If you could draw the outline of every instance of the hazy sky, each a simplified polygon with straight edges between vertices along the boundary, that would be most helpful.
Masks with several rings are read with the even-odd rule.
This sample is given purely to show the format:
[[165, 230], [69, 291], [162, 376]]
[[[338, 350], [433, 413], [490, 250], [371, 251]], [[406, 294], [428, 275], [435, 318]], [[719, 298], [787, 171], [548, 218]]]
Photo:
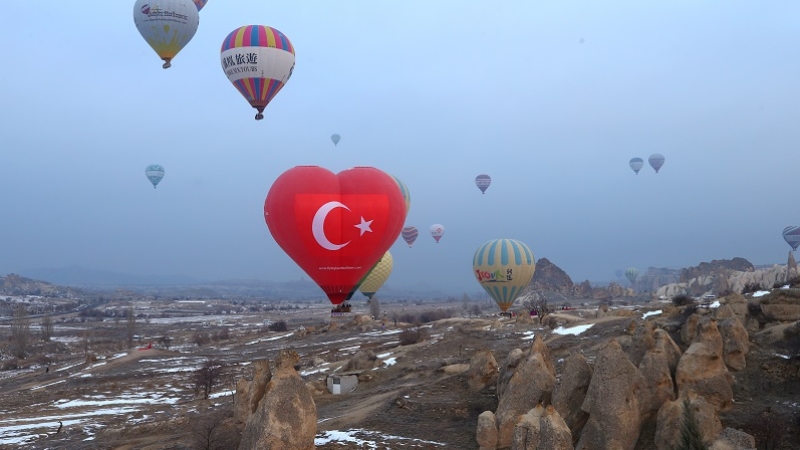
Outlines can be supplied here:
[[[575, 279], [613, 280], [615, 268], [659, 266], [682, 267], [713, 259], [743, 256], [757, 264], [785, 262], [789, 248], [779, 234], [786, 225], [800, 224], [796, 157], [800, 142], [800, 2], [786, 1], [467, 1], [315, 1], [211, 0], [201, 12], [199, 31], [167, 70], [134, 27], [132, 1], [6, 3], [0, 16], [0, 37], [6, 48], [0, 88], [2, 176], [0, 180], [0, 273], [74, 265], [139, 274], [181, 274], [210, 279], [232, 278], [297, 279], [305, 274], [274, 242], [263, 220], [263, 201], [275, 177], [295, 165], [319, 165], [334, 171], [371, 164], [406, 182], [413, 198], [407, 222], [422, 231], [412, 250], [400, 240], [391, 249], [396, 264], [388, 285], [426, 283], [459, 292], [480, 290], [471, 272], [471, 255], [485, 240], [517, 238], [567, 271]], [[250, 106], [225, 77], [219, 61], [220, 44], [230, 31], [247, 24], [267, 24], [287, 34], [298, 54], [293, 76], [256, 123]], [[637, 177], [628, 166], [628, 159], [662, 152], [667, 161], [657, 176], [647, 163]], [[167, 174], [155, 191], [143, 174], [147, 164], [163, 164]], [[473, 184], [477, 174], [488, 173], [494, 181], [484, 196]], [[427, 232], [433, 222], [446, 225], [446, 234], [437, 245]], [[331, 133], [342, 134], [337, 148], [330, 141]]]

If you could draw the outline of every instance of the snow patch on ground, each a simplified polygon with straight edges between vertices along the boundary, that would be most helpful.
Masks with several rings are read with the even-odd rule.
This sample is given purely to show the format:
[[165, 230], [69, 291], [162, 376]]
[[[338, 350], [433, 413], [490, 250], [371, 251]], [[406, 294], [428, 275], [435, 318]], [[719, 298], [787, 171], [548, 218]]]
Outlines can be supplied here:
[[583, 325], [579, 325], [569, 328], [559, 327], [553, 330], [553, 333], [561, 335], [572, 335], [576, 336], [580, 334], [593, 327], [594, 324], [587, 324]]

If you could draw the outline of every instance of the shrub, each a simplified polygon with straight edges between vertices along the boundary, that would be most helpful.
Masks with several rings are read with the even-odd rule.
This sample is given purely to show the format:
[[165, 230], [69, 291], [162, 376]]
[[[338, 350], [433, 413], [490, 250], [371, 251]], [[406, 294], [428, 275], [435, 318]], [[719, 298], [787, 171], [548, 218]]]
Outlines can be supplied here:
[[221, 362], [213, 360], [206, 360], [202, 366], [193, 373], [195, 393], [202, 393], [205, 399], [208, 399], [214, 386], [218, 384], [220, 380], [224, 366]]
[[210, 338], [208, 334], [206, 333], [200, 332], [198, 331], [193, 335], [192, 342], [198, 346], [202, 346], [206, 345], [210, 342]]
[[284, 320], [280, 320], [270, 324], [268, 327], [269, 330], [275, 332], [283, 332], [288, 331], [288, 325], [286, 321]]
[[544, 319], [542, 319], [542, 325], [543, 325], [548, 328], [553, 329], [557, 328], [558, 327], [558, 323], [557, 318], [549, 315], [544, 317]]
[[755, 438], [758, 448], [762, 448], [768, 450], [777, 450], [782, 448], [786, 442], [786, 425], [790, 421], [785, 417], [781, 417], [769, 410], [751, 417], [746, 426], [746, 430]]
[[742, 290], [742, 294], [753, 293], [761, 290], [761, 286], [760, 283], [754, 282], [753, 283], [749, 283], [744, 286]]
[[686, 306], [694, 303], [694, 300], [690, 297], [686, 295], [678, 295], [674, 297], [673, 296], [672, 301], [675, 306]]
[[400, 333], [399, 338], [400, 345], [409, 345], [425, 341], [429, 338], [429, 333], [428, 329], [424, 328], [415, 328], [413, 329], [409, 328]]
[[4, 371], [9, 370], [15, 370], [19, 368], [19, 366], [17, 358], [12, 358], [2, 362], [2, 365], [0, 366], [0, 370]]
[[680, 440], [674, 448], [677, 450], [708, 450], [708, 448], [703, 442], [698, 423], [695, 417], [693, 407], [688, 399], [684, 399], [683, 404], [683, 419], [681, 425], [681, 433]]

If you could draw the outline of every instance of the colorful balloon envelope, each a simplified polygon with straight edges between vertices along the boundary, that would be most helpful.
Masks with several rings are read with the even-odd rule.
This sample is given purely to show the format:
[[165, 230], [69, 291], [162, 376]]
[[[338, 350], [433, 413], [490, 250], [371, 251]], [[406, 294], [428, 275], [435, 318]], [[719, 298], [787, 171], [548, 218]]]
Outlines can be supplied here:
[[643, 159], [636, 157], [637, 158], [633, 158], [629, 161], [629, 165], [634, 172], [638, 175], [639, 172], [643, 166], [644, 162]]
[[654, 169], [656, 173], [658, 173], [660, 169], [664, 164], [665, 160], [664, 156], [656, 153], [651, 155], [648, 160], [650, 166]]
[[402, 229], [401, 236], [408, 245], [410, 249], [418, 236], [419, 232], [417, 228], [413, 226], [406, 226]]
[[410, 197], [410, 193], [407, 186], [401, 180], [394, 176], [392, 177], [396, 182], [400, 190], [405, 202], [406, 210], [406, 216], [410, 209], [410, 205], [411, 201]]
[[159, 165], [148, 165], [145, 170], [145, 174], [148, 179], [152, 184], [155, 190], [156, 187], [164, 177], [165, 171], [163, 167]]
[[631, 284], [635, 283], [639, 273], [637, 269], [635, 268], [629, 268], [625, 270], [625, 277], [629, 280]]
[[796, 226], [789, 226], [784, 229], [782, 233], [784, 239], [792, 248], [792, 250], [796, 250], [800, 244], [800, 227]]
[[332, 136], [331, 134], [331, 139], [335, 146], [337, 146], [341, 138], [339, 134], [333, 134]]
[[439, 224], [433, 224], [430, 228], [431, 236], [435, 239], [436, 243], [438, 243], [442, 237], [444, 233], [445, 229], [443, 225]]
[[476, 185], [482, 192], [484, 194], [491, 184], [491, 177], [485, 174], [481, 174], [476, 177], [475, 182]]
[[166, 69], [171, 67], [171, 62], [193, 37], [198, 29], [199, 23], [198, 9], [192, 0], [136, 0], [133, 13], [135, 25], [142, 36], [164, 62], [162, 67]]
[[359, 284], [387, 251], [400, 234], [404, 218], [404, 202], [396, 183], [389, 175], [373, 167], [357, 167], [335, 174], [318, 166], [299, 166], [284, 172], [273, 184], [265, 200], [264, 209], [265, 220], [272, 235], [278, 244], [323, 290], [334, 305], [338, 305], [353, 295]]
[[387, 280], [393, 268], [393, 259], [391, 254], [388, 250], [381, 258], [379, 262], [375, 266], [369, 273], [359, 287], [361, 293], [370, 299], [372, 299], [375, 294], [383, 285]]
[[478, 248], [473, 259], [473, 273], [480, 284], [495, 301], [503, 312], [506, 312], [530, 282], [535, 272], [535, 266], [534, 255], [528, 246], [520, 241], [511, 239], [496, 239], [487, 242]]
[[193, 1], [197, 8], [198, 12], [203, 9], [203, 7], [207, 4], [208, 0], [193, 0]]
[[226, 75], [240, 93], [257, 111], [256, 120], [263, 120], [263, 111], [291, 77], [295, 63], [295, 50], [288, 38], [281, 32], [271, 27], [260, 25], [248, 25], [234, 30], [224, 40], [221, 49], [221, 65]]

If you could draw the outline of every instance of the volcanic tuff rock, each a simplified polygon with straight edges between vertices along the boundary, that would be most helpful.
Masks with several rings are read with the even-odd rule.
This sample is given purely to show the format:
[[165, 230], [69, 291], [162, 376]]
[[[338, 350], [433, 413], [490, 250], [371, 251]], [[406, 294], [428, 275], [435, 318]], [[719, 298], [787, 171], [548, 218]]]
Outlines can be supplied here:
[[529, 291], [548, 292], [555, 292], [565, 296], [571, 295], [573, 290], [574, 285], [569, 275], [546, 258], [540, 258], [536, 263], [536, 270], [532, 279], [527, 288]]
[[243, 432], [239, 450], [311, 450], [315, 448], [314, 441], [317, 431], [317, 416], [315, 403], [305, 384], [294, 368], [299, 359], [298, 353], [290, 350], [281, 350], [275, 370], [256, 411], [247, 422]]
[[[658, 412], [655, 440], [655, 445], [658, 450], [671, 450], [674, 444], [680, 440], [681, 432], [681, 425], [683, 421], [683, 397], [673, 401], [665, 402]], [[708, 445], [716, 439], [722, 428], [719, 416], [716, 408], [702, 397], [693, 394], [689, 394], [690, 407], [694, 409], [694, 414], [704, 442]]]
[[541, 337], [537, 335], [528, 357], [518, 365], [511, 376], [499, 401], [496, 414], [496, 418], [498, 426], [498, 446], [502, 448], [511, 445], [514, 428], [520, 415], [524, 414], [541, 402], [549, 403], [556, 380], [554, 365], [550, 359], [549, 352]]
[[715, 317], [717, 321], [717, 325], [723, 340], [723, 359], [728, 368], [733, 370], [740, 371], [746, 369], [746, 356], [749, 352], [749, 334], [730, 307], [726, 305], [722, 305], [715, 311]]
[[680, 397], [686, 396], [689, 392], [693, 392], [704, 397], [707, 401], [723, 411], [731, 408], [733, 396], [731, 385], [732, 379], [723, 360], [723, 341], [715, 319], [705, 317], [699, 322], [693, 342], [681, 358], [676, 371], [675, 379]]
[[581, 409], [584, 400], [592, 377], [592, 368], [582, 354], [576, 353], [567, 358], [563, 370], [562, 376], [554, 389], [553, 398], [553, 404], [569, 428], [574, 431], [580, 430], [588, 418], [588, 414]]
[[479, 450], [495, 450], [497, 447], [497, 439], [498, 435], [495, 416], [493, 412], [489, 411], [485, 411], [479, 415], [476, 435], [476, 439], [479, 446]]
[[234, 404], [234, 417], [236, 422], [241, 423], [246, 423], [252, 415], [257, 410], [259, 403], [263, 397], [267, 386], [272, 377], [268, 360], [258, 360], [253, 363], [254, 371], [252, 382], [241, 378], [237, 383]]
[[594, 370], [582, 409], [589, 414], [588, 421], [581, 432], [581, 436], [575, 448], [581, 450], [607, 449], [634, 450], [641, 428], [641, 399], [646, 389], [646, 383], [641, 373], [630, 361], [618, 342], [613, 339], [603, 346], [597, 357]]
[[639, 292], [647, 291], [648, 292], [654, 292], [660, 287], [667, 284], [680, 282], [681, 271], [676, 269], [650, 267], [643, 273], [638, 276], [634, 285], [634, 289]]
[[553, 406], [549, 404], [545, 409], [540, 403], [535, 407], [522, 416], [514, 429], [511, 450], [572, 450], [572, 435], [567, 425]]
[[483, 350], [476, 353], [471, 360], [467, 376], [470, 389], [475, 392], [481, 391], [492, 385], [496, 385], [499, 375], [498, 364], [490, 350]]
[[774, 291], [767, 296], [763, 297], [760, 302], [760, 309], [768, 319], [785, 322], [800, 320], [800, 295], [793, 290], [784, 290], [780, 289]]

